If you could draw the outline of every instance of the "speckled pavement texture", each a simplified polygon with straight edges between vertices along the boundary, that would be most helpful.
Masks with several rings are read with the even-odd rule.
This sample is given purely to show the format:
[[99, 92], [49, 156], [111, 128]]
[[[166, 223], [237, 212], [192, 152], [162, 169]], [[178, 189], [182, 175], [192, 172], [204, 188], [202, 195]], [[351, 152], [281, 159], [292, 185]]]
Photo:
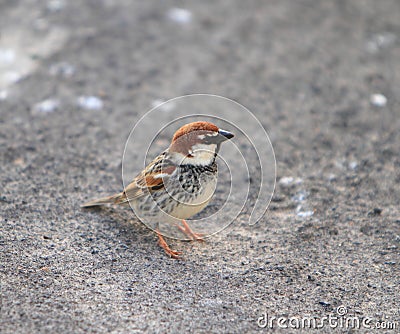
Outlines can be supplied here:
[[[121, 0], [81, 1], [1, 1], [0, 6], [0, 206], [0, 268], [1, 290], [0, 333], [236, 333], [267, 332], [257, 324], [265, 312], [270, 317], [323, 317], [336, 314], [338, 306], [346, 307], [347, 315], [379, 321], [397, 322], [397, 330], [361, 329], [353, 332], [398, 332], [400, 327], [400, 205], [400, 2], [396, 0], [312, 1], [290, 1], [148, 2]], [[277, 186], [269, 210], [257, 225], [249, 227], [245, 216], [240, 217], [227, 229], [203, 243], [171, 242], [171, 247], [184, 251], [184, 260], [169, 259], [156, 244], [156, 236], [122, 207], [83, 211], [79, 204], [88, 199], [121, 191], [121, 158], [126, 138], [139, 115], [152, 108], [154, 102], [192, 93], [212, 93], [234, 99], [251, 110], [269, 133], [277, 159]], [[328, 333], [333, 330], [327, 324], [317, 332]], [[275, 331], [289, 333], [295, 329], [279, 329], [275, 323]], [[76, 101], [83, 96], [96, 96], [91, 100]], [[343, 328], [337, 332], [352, 332]]]

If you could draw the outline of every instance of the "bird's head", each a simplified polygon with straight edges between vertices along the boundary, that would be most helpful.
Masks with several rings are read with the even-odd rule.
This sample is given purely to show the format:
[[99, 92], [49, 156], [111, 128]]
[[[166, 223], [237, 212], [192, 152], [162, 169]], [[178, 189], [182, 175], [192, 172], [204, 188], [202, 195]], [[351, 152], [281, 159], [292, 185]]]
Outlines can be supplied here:
[[221, 143], [234, 137], [233, 133], [217, 128], [219, 127], [209, 122], [199, 121], [184, 125], [176, 131], [174, 135], [168, 151], [176, 164], [181, 165], [209, 165], [214, 162], [220, 147]]

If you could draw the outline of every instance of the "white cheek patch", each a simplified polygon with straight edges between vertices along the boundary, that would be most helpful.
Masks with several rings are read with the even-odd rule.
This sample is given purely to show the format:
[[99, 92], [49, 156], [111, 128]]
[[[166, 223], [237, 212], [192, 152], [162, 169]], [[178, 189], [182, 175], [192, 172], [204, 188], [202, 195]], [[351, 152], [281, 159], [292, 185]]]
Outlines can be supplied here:
[[217, 144], [211, 144], [207, 145], [203, 144], [198, 144], [193, 146], [193, 153], [192, 151], [193, 158], [190, 158], [193, 163], [195, 164], [202, 165], [206, 165], [210, 163], [214, 160], [215, 153], [217, 148]]

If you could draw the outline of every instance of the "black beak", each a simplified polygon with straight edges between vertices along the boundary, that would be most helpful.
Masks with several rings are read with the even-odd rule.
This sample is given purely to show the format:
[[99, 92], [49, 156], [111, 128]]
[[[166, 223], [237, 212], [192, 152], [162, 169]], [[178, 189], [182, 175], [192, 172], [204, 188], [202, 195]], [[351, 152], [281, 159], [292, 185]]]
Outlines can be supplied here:
[[220, 129], [219, 132], [220, 135], [224, 137], [225, 138], [220, 138], [224, 140], [223, 141], [230, 139], [234, 137], [234, 134], [231, 133], [227, 131]]

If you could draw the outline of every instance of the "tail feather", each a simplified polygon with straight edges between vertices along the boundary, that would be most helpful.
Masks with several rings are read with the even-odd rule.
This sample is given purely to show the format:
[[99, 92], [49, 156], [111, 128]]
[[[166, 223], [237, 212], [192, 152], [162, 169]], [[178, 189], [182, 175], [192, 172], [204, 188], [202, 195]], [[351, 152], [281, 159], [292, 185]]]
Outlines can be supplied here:
[[82, 208], [90, 207], [99, 206], [107, 204], [119, 204], [125, 202], [125, 199], [126, 197], [124, 192], [118, 194], [102, 198], [90, 201], [81, 205]]

